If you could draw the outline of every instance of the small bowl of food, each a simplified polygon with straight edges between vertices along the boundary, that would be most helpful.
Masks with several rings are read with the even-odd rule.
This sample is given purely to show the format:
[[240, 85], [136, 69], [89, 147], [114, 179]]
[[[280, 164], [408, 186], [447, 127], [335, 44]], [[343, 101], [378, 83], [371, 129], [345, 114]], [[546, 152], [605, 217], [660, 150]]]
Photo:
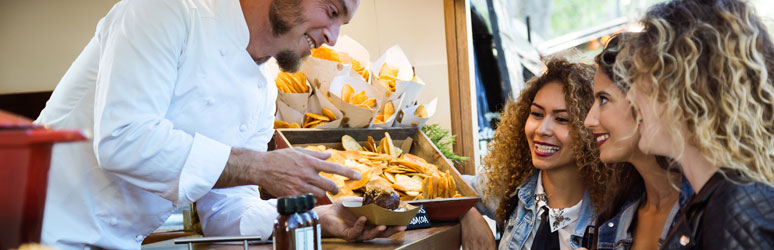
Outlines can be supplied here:
[[390, 184], [385, 181], [383, 182], [379, 179], [375, 179], [366, 184], [366, 191], [364, 194], [362, 203], [358, 202], [344, 202], [343, 206], [357, 216], [365, 216], [369, 223], [376, 225], [397, 226], [407, 226], [419, 211], [419, 207], [413, 206], [400, 200], [398, 193], [394, 191]]

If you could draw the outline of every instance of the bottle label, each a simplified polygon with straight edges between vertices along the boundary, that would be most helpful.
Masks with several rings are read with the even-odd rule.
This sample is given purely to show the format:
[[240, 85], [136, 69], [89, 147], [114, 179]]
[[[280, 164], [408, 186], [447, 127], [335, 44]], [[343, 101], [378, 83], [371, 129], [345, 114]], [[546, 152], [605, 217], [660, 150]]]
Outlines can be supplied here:
[[314, 231], [312, 227], [305, 227], [306, 233], [305, 249], [308, 250], [314, 250]]
[[305, 234], [305, 229], [303, 228], [296, 228], [298, 229], [294, 229], [294, 233], [295, 245], [293, 249], [298, 250], [305, 250], [305, 245], [304, 243], [306, 239]]
[[317, 249], [314, 250], [320, 250], [322, 249], [321, 240], [321, 233], [322, 233], [320, 224], [317, 224], [316, 227], [317, 234], [316, 235]]

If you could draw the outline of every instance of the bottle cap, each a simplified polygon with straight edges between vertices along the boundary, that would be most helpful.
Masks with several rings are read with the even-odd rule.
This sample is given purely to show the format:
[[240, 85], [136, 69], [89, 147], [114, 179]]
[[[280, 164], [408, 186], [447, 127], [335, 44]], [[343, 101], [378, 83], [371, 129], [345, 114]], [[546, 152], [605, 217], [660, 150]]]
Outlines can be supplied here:
[[316, 202], [314, 197], [313, 194], [309, 193], [307, 194], [304, 195], [304, 196], [306, 203], [307, 209], [310, 210], [314, 208], [314, 206], [315, 202]]
[[286, 215], [296, 213], [298, 208], [297, 205], [296, 197], [282, 197], [277, 200], [277, 211], [279, 214]]
[[308, 210], [306, 203], [307, 203], [304, 195], [294, 197], [296, 198], [297, 213], [302, 213]]

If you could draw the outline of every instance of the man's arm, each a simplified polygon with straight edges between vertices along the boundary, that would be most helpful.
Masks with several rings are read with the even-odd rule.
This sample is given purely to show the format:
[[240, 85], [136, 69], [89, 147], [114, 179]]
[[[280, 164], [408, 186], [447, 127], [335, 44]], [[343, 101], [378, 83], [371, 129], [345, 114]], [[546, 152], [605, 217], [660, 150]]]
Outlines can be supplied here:
[[216, 188], [228, 187], [242, 185], [259, 185], [273, 195], [278, 197], [298, 195], [308, 193], [312, 193], [319, 198], [325, 197], [325, 191], [337, 193], [338, 189], [334, 182], [319, 175], [319, 171], [337, 174], [353, 179], [361, 179], [360, 174], [353, 170], [324, 160], [331, 156], [328, 152], [318, 152], [297, 148], [291, 148], [265, 152], [259, 152], [250, 150], [233, 148], [228, 162], [223, 172], [215, 185]]
[[271, 235], [273, 230], [273, 223], [278, 214], [276, 208], [276, 200], [261, 200], [256, 186], [239, 186], [230, 188], [214, 189], [196, 202], [198, 212], [202, 225], [204, 235], [211, 236], [259, 235], [264, 240], [271, 239]]

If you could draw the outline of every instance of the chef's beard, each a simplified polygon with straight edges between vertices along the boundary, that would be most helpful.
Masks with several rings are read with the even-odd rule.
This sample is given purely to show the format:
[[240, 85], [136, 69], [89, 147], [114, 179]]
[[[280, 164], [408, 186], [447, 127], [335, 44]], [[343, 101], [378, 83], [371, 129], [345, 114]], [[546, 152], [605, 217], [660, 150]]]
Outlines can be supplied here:
[[298, 71], [300, 67], [301, 63], [301, 58], [297, 53], [290, 50], [285, 50], [278, 53], [275, 57], [277, 63], [281, 70], [285, 72], [294, 73]]
[[[274, 0], [271, 4], [269, 12], [269, 20], [272, 28], [272, 32], [275, 37], [287, 34], [293, 27], [301, 24], [305, 21], [302, 15], [303, 11], [301, 7], [301, 0]], [[297, 72], [300, 67], [301, 61], [301, 57], [298, 53], [290, 50], [279, 51], [275, 58], [281, 70], [285, 72]]]
[[287, 33], [295, 26], [299, 25], [305, 21], [302, 15], [303, 11], [301, 7], [301, 0], [273, 0], [270, 6], [269, 15], [269, 20], [272, 28], [272, 32], [275, 37], [277, 37]]

